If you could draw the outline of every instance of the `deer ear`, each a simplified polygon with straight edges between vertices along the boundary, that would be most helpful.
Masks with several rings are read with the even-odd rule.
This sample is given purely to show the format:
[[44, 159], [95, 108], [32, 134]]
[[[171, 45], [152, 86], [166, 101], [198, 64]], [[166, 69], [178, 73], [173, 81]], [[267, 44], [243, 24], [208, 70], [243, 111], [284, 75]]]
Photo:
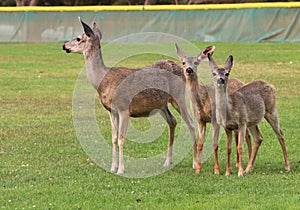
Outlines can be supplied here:
[[79, 16], [79, 21], [80, 21], [83, 27], [85, 34], [89, 37], [95, 37], [95, 35], [92, 30], [87, 24], [82, 21], [80, 17]]
[[233, 65], [233, 57], [231, 54], [227, 59], [225, 65], [225, 67], [224, 68], [230, 71]]
[[213, 54], [209, 53], [207, 55], [209, 62], [209, 64], [212, 70], [214, 70], [218, 68], [218, 67], [213, 58], [212, 59], [212, 55]]
[[198, 56], [197, 59], [200, 61], [205, 60], [208, 56], [208, 54], [212, 54], [211, 55], [214, 53], [215, 47], [216, 46], [209, 46], [201, 52]]
[[101, 42], [102, 38], [102, 34], [96, 22], [93, 22], [93, 33], [98, 37], [100, 42]]
[[179, 47], [176, 43], [175, 45], [177, 54], [178, 55], [180, 59], [186, 57], [184, 53]]

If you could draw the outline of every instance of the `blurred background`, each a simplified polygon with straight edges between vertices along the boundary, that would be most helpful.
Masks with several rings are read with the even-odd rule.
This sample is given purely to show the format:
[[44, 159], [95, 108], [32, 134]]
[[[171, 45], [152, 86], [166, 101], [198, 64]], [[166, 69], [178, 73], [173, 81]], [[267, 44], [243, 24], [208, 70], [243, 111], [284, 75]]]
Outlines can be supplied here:
[[262, 0], [3, 0], [0, 2], [0, 6], [75, 6], [98, 5], [152, 5], [159, 4], [157, 5], [166, 4], [209, 4], [230, 3], [239, 3], [262, 2], [293, 2], [288, 0], [276, 0], [272, 1]]
[[[204, 5], [204, 3], [239, 3], [239, 1], [225, 0], [107, 0], [2, 0], [0, 10], [0, 42], [62, 42], [69, 40], [82, 33], [82, 28], [78, 21], [79, 16], [90, 25], [95, 20], [103, 31], [103, 42], [109, 42], [119, 40], [120, 36], [129, 38], [121, 41], [127, 43], [131, 42], [144, 43], [150, 42], [159, 43], [166, 41], [159, 36], [155, 36], [155, 41], [144, 34], [141, 39], [131, 40], [128, 36], [135, 34], [155, 32], [171, 34], [189, 41], [206, 42], [300, 42], [300, 18], [299, 2], [289, 2], [261, 4], [253, 4], [251, 7], [243, 8], [244, 4], [234, 4], [228, 5], [224, 4], [208, 5]], [[87, 7], [74, 7], [72, 6], [103, 5], [117, 5], [122, 4], [125, 6], [118, 7], [107, 7], [103, 6]], [[188, 3], [190, 8], [197, 3], [197, 7], [204, 7], [200, 9], [180, 9], [181, 6], [186, 6]], [[147, 7], [153, 9], [145, 9], [144, 4], [156, 4], [161, 6], [153, 7]], [[177, 8], [167, 8], [172, 4], [179, 4]], [[47, 7], [29, 7], [35, 5]], [[66, 7], [60, 8], [50, 6], [64, 6]], [[216, 10], [214, 6], [219, 6]], [[135, 6], [126, 6], [127, 5], [137, 5]]]

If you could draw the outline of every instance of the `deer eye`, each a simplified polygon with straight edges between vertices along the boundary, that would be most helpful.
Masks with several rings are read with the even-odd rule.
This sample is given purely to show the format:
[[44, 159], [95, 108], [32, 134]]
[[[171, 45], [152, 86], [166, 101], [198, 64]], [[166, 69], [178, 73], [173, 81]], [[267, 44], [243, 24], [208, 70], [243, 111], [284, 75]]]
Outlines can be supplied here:
[[183, 62], [182, 61], [182, 65], [185, 65], [187, 63]]
[[225, 76], [228, 77], [229, 75], [229, 73], [225, 73]]
[[212, 73], [213, 76], [216, 76], [216, 73]]
[[77, 42], [80, 42], [81, 40], [78, 36], [76, 39]]
[[200, 63], [195, 61], [194, 64], [194, 65], [198, 65]]

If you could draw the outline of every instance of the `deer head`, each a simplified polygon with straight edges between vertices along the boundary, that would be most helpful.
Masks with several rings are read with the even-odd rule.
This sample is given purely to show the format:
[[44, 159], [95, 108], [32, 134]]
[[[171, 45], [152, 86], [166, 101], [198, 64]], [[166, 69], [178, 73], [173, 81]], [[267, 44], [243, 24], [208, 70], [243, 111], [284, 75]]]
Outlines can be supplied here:
[[175, 44], [177, 55], [178, 55], [180, 60], [182, 63], [184, 70], [184, 72], [185, 76], [189, 76], [190, 77], [197, 73], [197, 67], [200, 63], [202, 61], [207, 59], [207, 55], [209, 54], [213, 54], [214, 50], [215, 50], [215, 46], [210, 46], [208, 47], [204, 50], [200, 52], [201, 53], [194, 57], [192, 57], [186, 56], [184, 52], [181, 50], [177, 44]]
[[212, 70], [212, 74], [214, 79], [214, 83], [216, 87], [225, 87], [227, 84], [230, 72], [233, 65], [233, 57], [231, 54], [227, 59], [224, 68], [219, 68], [213, 59], [211, 54], [210, 53], [208, 54], [209, 64]]
[[100, 42], [102, 37], [102, 35], [96, 23], [94, 21], [93, 25], [93, 29], [92, 29], [85, 23], [79, 18], [79, 20], [82, 25], [84, 32], [83, 34], [78, 36], [72, 40], [68, 42], [66, 42], [63, 46], [63, 50], [64, 50], [68, 53], [76, 53], [87, 54], [88, 51], [94, 50], [98, 48], [99, 50], [100, 46]]

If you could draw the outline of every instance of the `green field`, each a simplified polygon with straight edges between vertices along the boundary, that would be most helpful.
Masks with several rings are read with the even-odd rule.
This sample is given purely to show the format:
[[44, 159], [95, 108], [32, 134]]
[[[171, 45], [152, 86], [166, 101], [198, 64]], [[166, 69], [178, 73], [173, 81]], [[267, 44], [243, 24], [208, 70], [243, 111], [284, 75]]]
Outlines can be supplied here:
[[[221, 175], [213, 175], [213, 156], [203, 163], [203, 172], [197, 175], [192, 168], [192, 157], [191, 152], [172, 169], [158, 175], [145, 178], [128, 178], [111, 174], [91, 160], [82, 147], [76, 136], [72, 116], [72, 100], [77, 77], [84, 68], [84, 61], [82, 55], [66, 54], [61, 50], [61, 44], [4, 44], [0, 45], [0, 97], [1, 101], [0, 112], [0, 209], [202, 209], [300, 209], [300, 144], [299, 140], [300, 114], [300, 43], [262, 43], [258, 44], [242, 43], [215, 43], [216, 49], [214, 58], [218, 64], [222, 65], [230, 53], [234, 56], [235, 63], [231, 72], [233, 76], [247, 82], [257, 79], [262, 79], [274, 85], [277, 91], [277, 102], [280, 121], [287, 145], [291, 171], [285, 173], [282, 151], [277, 139], [270, 126], [264, 120], [259, 126], [264, 138], [256, 160], [254, 170], [243, 177], [237, 177], [237, 170], [234, 166], [235, 156], [235, 148], [232, 155], [233, 173], [229, 178], [224, 175], [226, 155], [224, 134], [220, 141], [220, 162], [222, 171]], [[166, 151], [168, 134], [166, 128], [156, 141], [146, 144], [129, 141], [125, 142], [125, 155], [137, 157], [148, 157]], [[161, 55], [145, 54], [128, 57], [120, 61], [107, 60], [106, 63], [114, 63], [131, 67], [143, 67], [165, 57]], [[109, 116], [97, 101], [95, 111], [99, 127], [103, 136], [110, 142], [110, 129]], [[135, 119], [131, 122], [138, 130], [149, 129], [149, 119]], [[205, 81], [209, 81], [210, 70], [205, 62], [201, 67], [199, 78], [206, 77]], [[193, 43], [202, 50], [207, 43]], [[179, 124], [182, 122], [176, 112]], [[243, 162], [246, 168], [246, 155]]]

